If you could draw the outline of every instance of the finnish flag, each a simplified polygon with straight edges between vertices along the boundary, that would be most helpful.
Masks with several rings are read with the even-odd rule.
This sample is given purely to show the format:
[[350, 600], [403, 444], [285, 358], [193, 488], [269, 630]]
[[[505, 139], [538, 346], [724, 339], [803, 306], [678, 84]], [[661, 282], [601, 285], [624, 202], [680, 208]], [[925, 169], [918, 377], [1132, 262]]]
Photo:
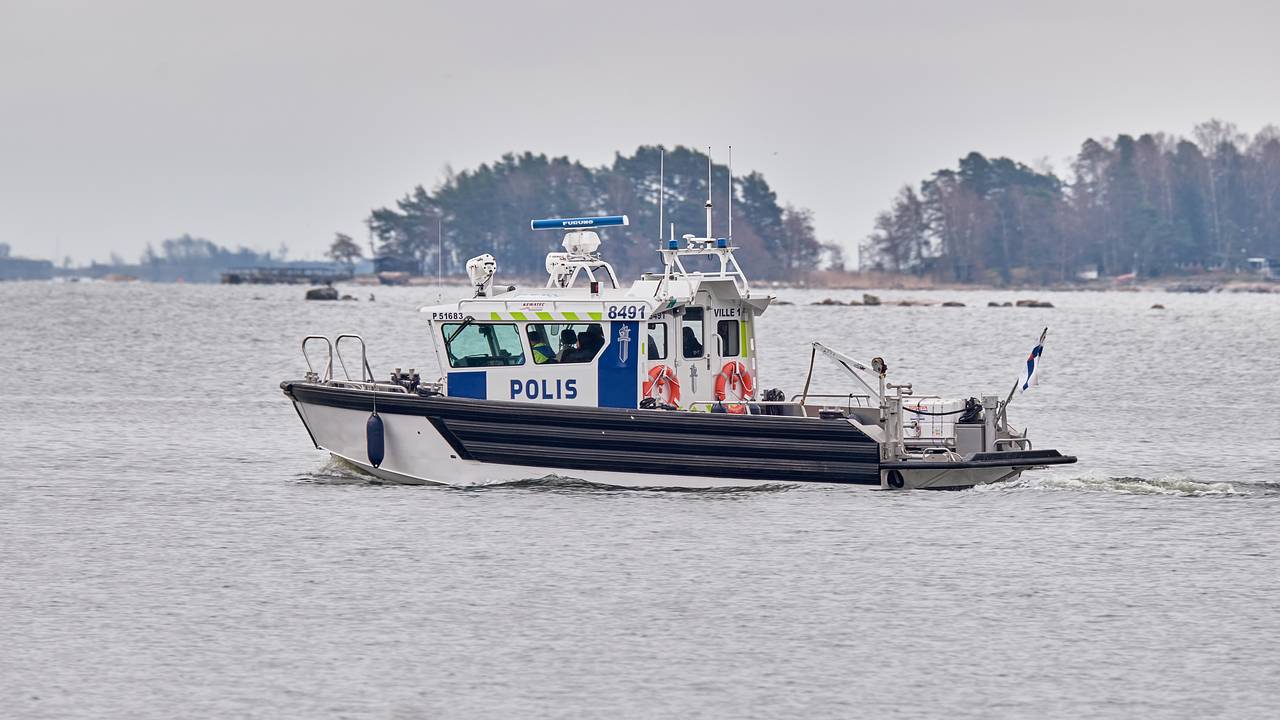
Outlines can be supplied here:
[[1026, 361], [1026, 367], [1019, 382], [1019, 393], [1025, 392], [1032, 386], [1037, 384], [1037, 375], [1044, 344], [1047, 333], [1047, 328], [1045, 328], [1042, 333], [1037, 344], [1029, 354]]

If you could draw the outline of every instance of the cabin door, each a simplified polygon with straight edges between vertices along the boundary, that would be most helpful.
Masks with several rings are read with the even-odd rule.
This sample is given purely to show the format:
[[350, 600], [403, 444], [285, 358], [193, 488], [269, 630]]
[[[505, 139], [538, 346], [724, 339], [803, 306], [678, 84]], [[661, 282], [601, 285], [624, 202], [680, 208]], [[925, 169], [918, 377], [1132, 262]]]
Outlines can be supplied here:
[[[690, 305], [685, 307], [676, 320], [675, 366], [681, 388], [682, 399], [680, 404], [682, 408], [704, 410], [708, 409], [705, 404], [713, 400], [715, 376], [720, 366], [714, 364], [718, 359], [712, 314], [708, 308]], [[697, 408], [692, 407], [696, 403], [705, 403]]]
[[715, 354], [711, 362], [713, 398], [717, 385], [724, 385], [723, 399], [727, 402], [755, 399], [754, 367], [751, 361], [749, 327], [744, 321], [743, 313], [737, 308], [714, 308], [714, 323], [708, 326]]

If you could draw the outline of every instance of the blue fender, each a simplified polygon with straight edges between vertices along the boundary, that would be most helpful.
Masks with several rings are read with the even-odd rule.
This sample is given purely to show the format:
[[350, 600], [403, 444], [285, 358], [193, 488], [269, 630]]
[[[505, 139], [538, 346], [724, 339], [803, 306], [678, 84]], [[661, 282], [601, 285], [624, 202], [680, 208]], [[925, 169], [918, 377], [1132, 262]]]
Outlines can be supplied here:
[[385, 457], [385, 437], [383, 419], [375, 412], [369, 418], [366, 425], [367, 453], [370, 464], [375, 468], [379, 467]]

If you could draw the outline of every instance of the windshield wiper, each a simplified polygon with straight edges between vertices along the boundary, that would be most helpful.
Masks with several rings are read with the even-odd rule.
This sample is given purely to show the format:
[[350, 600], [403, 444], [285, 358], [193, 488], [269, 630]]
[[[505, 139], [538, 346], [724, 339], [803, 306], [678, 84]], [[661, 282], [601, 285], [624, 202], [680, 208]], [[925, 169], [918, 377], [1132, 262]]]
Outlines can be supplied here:
[[468, 316], [446, 339], [446, 343], [450, 343], [467, 327], [475, 322], [474, 316]]

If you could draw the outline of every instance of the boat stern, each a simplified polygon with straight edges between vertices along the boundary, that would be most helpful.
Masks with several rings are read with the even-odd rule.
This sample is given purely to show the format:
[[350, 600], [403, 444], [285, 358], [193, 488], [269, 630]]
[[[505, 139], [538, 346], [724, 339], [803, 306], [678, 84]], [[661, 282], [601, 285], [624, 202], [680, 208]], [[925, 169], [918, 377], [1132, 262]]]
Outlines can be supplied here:
[[881, 489], [966, 489], [979, 485], [1016, 480], [1024, 471], [1051, 466], [1075, 463], [1077, 459], [1052, 449], [976, 453], [957, 459], [931, 459], [882, 462], [880, 466]]

